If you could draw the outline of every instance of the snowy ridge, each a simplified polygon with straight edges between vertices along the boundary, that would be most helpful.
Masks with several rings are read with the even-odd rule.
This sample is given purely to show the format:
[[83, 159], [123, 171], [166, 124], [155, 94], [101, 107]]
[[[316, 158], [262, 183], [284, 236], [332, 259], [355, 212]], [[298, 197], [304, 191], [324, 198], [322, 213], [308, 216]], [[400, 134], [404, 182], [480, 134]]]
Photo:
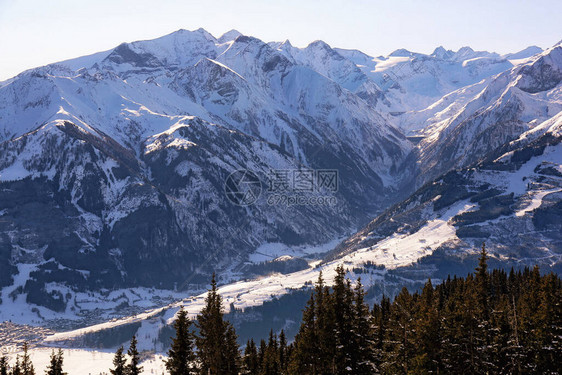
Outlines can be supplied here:
[[408, 118], [422, 123], [424, 138], [418, 146], [419, 160], [423, 177], [420, 185], [451, 169], [465, 166], [476, 161], [488, 152], [509, 141], [516, 139], [519, 135], [558, 114], [562, 109], [562, 47], [553, 47], [531, 58], [527, 63], [519, 65], [505, 72], [468, 87], [456, 91], [446, 96], [428, 108]]

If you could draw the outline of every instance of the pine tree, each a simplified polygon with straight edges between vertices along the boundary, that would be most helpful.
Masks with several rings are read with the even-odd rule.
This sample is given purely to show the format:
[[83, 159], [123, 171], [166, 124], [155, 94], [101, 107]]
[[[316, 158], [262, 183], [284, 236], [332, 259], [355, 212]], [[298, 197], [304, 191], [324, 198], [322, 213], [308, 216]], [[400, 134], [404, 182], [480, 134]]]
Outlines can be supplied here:
[[213, 273], [211, 285], [211, 290], [209, 290], [205, 301], [205, 306], [196, 320], [199, 330], [199, 334], [196, 338], [196, 343], [198, 350], [198, 357], [201, 362], [200, 374], [205, 375], [218, 375], [223, 367], [223, 359], [222, 350], [224, 347], [224, 325], [222, 320], [221, 299], [217, 292], [215, 276]]
[[61, 349], [59, 348], [57, 354], [53, 349], [50, 358], [50, 362], [46, 371], [46, 375], [65, 375], [67, 374], [63, 372], [63, 353]]
[[66, 375], [68, 374], [63, 371], [63, 353], [62, 349], [59, 348], [57, 354], [57, 370], [59, 375]]
[[229, 322], [225, 322], [226, 328], [226, 335], [225, 339], [226, 343], [225, 348], [225, 362], [226, 366], [224, 374], [234, 374], [238, 375], [240, 371], [240, 351], [237, 342], [238, 337], [233, 326]]
[[259, 375], [259, 360], [256, 345], [252, 338], [247, 343], [244, 353], [242, 364], [242, 375]]
[[353, 296], [350, 281], [345, 279], [346, 272], [341, 265], [336, 268], [336, 274], [334, 281], [333, 292], [331, 296], [331, 301], [334, 314], [335, 348], [335, 354], [332, 360], [332, 372], [337, 375], [350, 373], [352, 366], [351, 354], [353, 350], [353, 341], [352, 322], [353, 318], [352, 305]]
[[475, 282], [477, 287], [477, 291], [479, 307], [479, 314], [481, 319], [488, 319], [489, 315], [489, 308], [488, 303], [490, 291], [489, 284], [489, 280], [488, 267], [487, 262], [489, 258], [485, 247], [485, 243], [483, 243], [480, 254], [478, 266], [476, 269], [475, 278]]
[[[476, 288], [472, 288], [476, 294], [475, 298], [477, 302], [474, 319], [476, 320], [476, 325], [474, 328], [474, 333], [473, 342], [475, 359], [474, 363], [475, 371], [484, 373], [493, 368], [492, 360], [491, 341], [493, 335], [490, 323], [490, 316], [491, 310], [490, 305], [491, 289], [490, 276], [488, 272], [488, 267], [487, 262], [489, 258], [485, 246], [483, 242], [480, 254], [478, 267], [476, 269], [474, 280]], [[470, 289], [467, 293], [471, 293]]]
[[258, 362], [259, 366], [258, 367], [260, 372], [262, 371], [265, 359], [266, 352], [267, 348], [267, 345], [264, 339], [260, 340], [260, 345], [258, 349]]
[[126, 359], [124, 353], [124, 349], [122, 345], [120, 348], [118, 348], [115, 354], [113, 361], [114, 369], [110, 369], [110, 373], [113, 375], [125, 375], [127, 374], [127, 370]]
[[415, 347], [414, 343], [413, 324], [413, 309], [414, 303], [413, 298], [409, 291], [404, 287], [395, 299], [391, 307], [388, 330], [387, 331], [387, 342], [383, 364], [383, 370], [393, 373], [401, 373], [406, 374], [410, 372]]
[[490, 369], [497, 373], [513, 373], [515, 372], [510, 363], [511, 352], [514, 348], [512, 346], [511, 337], [510, 315], [512, 310], [510, 304], [509, 297], [506, 295], [500, 295], [495, 303], [494, 301], [494, 307], [491, 313], [490, 319], [491, 335], [490, 349], [489, 350], [491, 357], [490, 359], [491, 365]]
[[187, 312], [182, 308], [179, 310], [177, 318], [174, 324], [176, 335], [173, 339], [172, 346], [168, 352], [168, 359], [166, 362], [166, 367], [170, 375], [186, 375], [195, 374], [196, 370], [194, 368], [195, 357], [193, 345], [194, 345], [194, 336], [190, 329], [192, 322], [188, 317]]
[[46, 371], [46, 375], [58, 375], [57, 368], [57, 357], [53, 349], [50, 357], [50, 361], [48, 367]]
[[314, 292], [315, 302], [315, 312], [314, 310], [315, 322], [314, 326], [317, 339], [316, 345], [317, 349], [316, 371], [321, 374], [328, 373], [332, 371], [335, 352], [334, 325], [334, 316], [331, 304], [329, 289], [324, 283], [322, 272], [320, 272], [316, 283]]
[[562, 366], [560, 362], [560, 354], [562, 354], [562, 307], [562, 295], [560, 292], [560, 281], [553, 273], [542, 277], [539, 293], [541, 302], [537, 310], [537, 316], [538, 322], [536, 331], [537, 341], [540, 345], [538, 350], [537, 361], [537, 366], [544, 373], [560, 373]]
[[362, 375], [367, 375], [376, 372], [376, 368], [374, 356], [374, 346], [371, 329], [372, 324], [369, 309], [364, 300], [365, 294], [359, 277], [354, 292], [353, 311], [354, 309], [353, 324], [353, 331], [354, 335], [352, 352], [351, 353], [353, 374]]
[[34, 367], [30, 359], [30, 357], [28, 353], [29, 348], [28, 347], [28, 343], [24, 341], [23, 350], [23, 354], [20, 366], [21, 368], [21, 374], [24, 375], [35, 375]]
[[196, 336], [197, 354], [201, 365], [200, 370], [200, 374], [205, 375], [223, 375], [238, 374], [239, 368], [239, 354], [234, 327], [223, 320], [223, 314], [222, 299], [217, 290], [215, 275], [213, 274], [211, 284], [211, 288], [208, 292], [205, 301], [205, 306], [197, 318], [197, 325], [199, 329], [199, 335]]
[[418, 304], [414, 331], [416, 344], [416, 351], [418, 352], [413, 361], [413, 371], [416, 373], [437, 373], [441, 367], [440, 362], [441, 357], [440, 344], [441, 340], [439, 315], [437, 311], [435, 293], [430, 279], [423, 288], [420, 298], [418, 300]]
[[127, 370], [126, 375], [138, 375], [143, 371], [143, 367], [139, 366], [140, 362], [140, 357], [139, 353], [137, 349], [137, 340], [135, 335], [133, 335], [130, 344], [129, 348], [127, 352], [130, 358], [130, 362], [128, 366], [127, 365]]
[[315, 317], [315, 303], [314, 294], [312, 294], [303, 312], [302, 320], [300, 328], [295, 338], [294, 348], [291, 354], [288, 373], [292, 375], [314, 375], [318, 374], [318, 342]]
[[280, 372], [279, 366], [278, 349], [278, 345], [277, 338], [274, 334], [272, 330], [270, 330], [269, 338], [267, 346], [265, 352], [263, 364], [260, 373], [262, 375], [278, 375]]
[[8, 363], [8, 359], [6, 356], [2, 356], [1, 358], [0, 356], [0, 375], [8, 375], [9, 368]]
[[279, 363], [280, 373], [282, 374], [286, 374], [287, 372], [288, 357], [287, 350], [287, 342], [284, 330], [281, 330], [279, 337], [279, 352], [278, 350]]
[[[379, 304], [374, 305], [370, 315], [364, 303], [364, 293], [360, 282], [352, 289], [342, 267], [338, 267], [332, 293], [324, 288], [321, 277], [304, 310], [301, 325], [293, 343], [287, 347], [288, 364], [287, 373], [300, 375], [367, 374], [371, 373], [408, 374], [449, 373], [458, 374], [562, 374], [562, 364], [558, 359], [562, 357], [562, 280], [554, 274], [542, 276], [537, 267], [507, 274], [502, 270], [488, 271], [486, 250], [483, 246], [478, 267], [465, 278], [450, 277], [434, 287], [429, 279], [421, 291], [412, 294], [405, 288], [391, 301], [384, 296]], [[275, 367], [275, 357], [280, 361], [284, 340], [277, 341], [271, 331], [269, 343], [262, 342], [257, 356], [263, 365], [259, 373], [265, 375], [283, 373], [283, 366]], [[323, 346], [338, 355], [338, 360], [328, 359], [319, 350], [322, 346], [320, 339], [320, 314], [327, 321], [325, 335], [329, 337], [331, 329], [334, 340]], [[246, 364], [252, 351], [247, 347]], [[377, 365], [366, 369], [363, 364]], [[319, 298], [325, 307], [319, 309]], [[272, 354], [277, 346], [277, 358]]]
[[21, 366], [20, 359], [19, 355], [16, 355], [16, 361], [11, 373], [11, 375], [21, 375]]
[[385, 347], [385, 340], [387, 335], [390, 307], [391, 303], [389, 298], [383, 295], [380, 304], [375, 304], [371, 312], [372, 321], [371, 334], [373, 342], [373, 347], [374, 363], [377, 369], [380, 369], [383, 359]]

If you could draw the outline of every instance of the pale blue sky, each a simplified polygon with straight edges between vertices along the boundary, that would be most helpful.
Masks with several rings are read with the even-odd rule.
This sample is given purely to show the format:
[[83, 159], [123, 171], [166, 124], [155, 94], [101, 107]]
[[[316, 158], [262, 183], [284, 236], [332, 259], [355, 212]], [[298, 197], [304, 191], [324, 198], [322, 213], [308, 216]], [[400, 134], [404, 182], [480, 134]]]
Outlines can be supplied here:
[[154, 38], [182, 28], [191, 30], [203, 27], [216, 36], [234, 28], [245, 34], [252, 35], [266, 41], [290, 39], [295, 46], [305, 46], [312, 41], [321, 39], [333, 46], [359, 49], [371, 55], [385, 55], [400, 47], [420, 52], [431, 52], [438, 44], [454, 50], [467, 44], [476, 49], [495, 51], [501, 53], [514, 52], [531, 45], [549, 47], [562, 39], [562, 0], [521, 1], [517, 0], [446, 0], [396, 0], [392, 1], [344, 0], [260, 0], [215, 1], [211, 0], [123, 0], [0, 0], [0, 80], [8, 78], [26, 69], [111, 48], [122, 42]]

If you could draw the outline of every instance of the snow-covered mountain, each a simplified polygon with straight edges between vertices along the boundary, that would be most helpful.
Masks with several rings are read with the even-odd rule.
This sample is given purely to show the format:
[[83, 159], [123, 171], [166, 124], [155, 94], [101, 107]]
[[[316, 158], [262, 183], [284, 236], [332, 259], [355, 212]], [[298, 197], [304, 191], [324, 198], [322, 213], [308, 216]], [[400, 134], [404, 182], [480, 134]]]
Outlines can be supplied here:
[[450, 92], [465, 86], [479, 82], [483, 79], [502, 72], [512, 67], [512, 63], [497, 54], [483, 51], [475, 51], [468, 47], [464, 47], [455, 52], [438, 46], [432, 54], [428, 55], [412, 52], [402, 49], [396, 50], [388, 56], [373, 57], [366, 55], [360, 51], [337, 49], [338, 53], [350, 60], [372, 81], [381, 89], [386, 100], [380, 103], [378, 109], [397, 117], [394, 122], [410, 133], [418, 129], [417, 124], [405, 121], [400, 118], [403, 113], [422, 110]]
[[[334, 277], [336, 264], [344, 264], [352, 281], [361, 276], [362, 282], [370, 291], [370, 299], [395, 293], [403, 286], [419, 287], [429, 277], [437, 283], [451, 274], [464, 274], [473, 270], [476, 265], [480, 246], [484, 240], [490, 256], [490, 266], [503, 268], [540, 265], [543, 270], [562, 271], [562, 198], [562, 113], [522, 135], [473, 167], [451, 172], [421, 188], [405, 201], [389, 209], [356, 234], [343, 242], [322, 262], [307, 269], [287, 274], [274, 274], [259, 279], [242, 281], [222, 286], [219, 290], [224, 299], [229, 319], [239, 322], [249, 321], [258, 326], [262, 319], [271, 319], [268, 307], [253, 309], [276, 297], [280, 299], [271, 305], [291, 304], [298, 313], [306, 300], [307, 289], [321, 273], [329, 285]], [[112, 347], [120, 341], [108, 339], [134, 333], [142, 337], [141, 348], [148, 350], [162, 351], [167, 327], [172, 323], [179, 308], [183, 306], [194, 317], [203, 307], [206, 294], [202, 293], [144, 313], [109, 321], [83, 328], [46, 336], [44, 345], [88, 346], [96, 343]], [[273, 320], [278, 327], [290, 332], [295, 329], [295, 324], [280, 311], [275, 311]]]
[[405, 115], [408, 121], [421, 124], [424, 139], [419, 144], [417, 150], [420, 169], [420, 183], [430, 181], [448, 170], [465, 166], [475, 162], [491, 151], [562, 111], [562, 47], [558, 45], [533, 57], [527, 62], [512, 68], [500, 74], [450, 93], [424, 110]]
[[[400, 275], [408, 278], [423, 279], [428, 277], [441, 279], [448, 274], [462, 274], [470, 271], [472, 264], [465, 262], [485, 241], [494, 266], [505, 267], [539, 264], [544, 270], [552, 269], [558, 272], [562, 271], [562, 210], [562, 111], [555, 116], [547, 120], [491, 153], [481, 161], [466, 168], [448, 172], [439, 178], [426, 184], [404, 201], [394, 206], [371, 222], [363, 229], [339, 245], [328, 259], [339, 259], [345, 255], [356, 258], [362, 256], [377, 264], [387, 266], [398, 263], [403, 266]], [[409, 260], [410, 264], [404, 264], [404, 260]]]
[[543, 48], [536, 46], [530, 46], [518, 52], [505, 54], [503, 57], [511, 61], [515, 64], [516, 64], [523, 60], [543, 52]]
[[[403, 173], [413, 166], [404, 165], [413, 147], [400, 130], [392, 125], [362, 98], [311, 67], [287, 58], [282, 52], [257, 39], [230, 32], [217, 39], [202, 29], [191, 32], [182, 30], [154, 40], [122, 44], [112, 50], [27, 71], [0, 84], [0, 157], [1, 211], [0, 233], [2, 285], [9, 285], [19, 263], [33, 264], [35, 268], [23, 289], [28, 301], [64, 310], [67, 298], [45, 284], [63, 282], [82, 290], [124, 286], [181, 287], [206, 280], [210, 270], [236, 268], [258, 247], [269, 242], [290, 245], [320, 244], [341, 237], [407, 193], [412, 174]], [[339, 188], [334, 194], [335, 204], [270, 204], [266, 191], [272, 171], [304, 170], [338, 170]], [[225, 182], [232, 171], [248, 169], [258, 177], [263, 193], [253, 206], [233, 205], [225, 193]]]
[[[475, 251], [485, 239], [497, 265], [539, 264], [560, 271], [561, 136], [561, 46], [542, 51], [536, 46], [505, 56], [464, 47], [455, 52], [439, 46], [430, 56], [399, 49], [386, 57], [371, 57], [359, 51], [333, 48], [320, 40], [298, 49], [288, 41], [266, 43], [233, 30], [217, 38], [202, 29], [194, 31], [181, 30], [157, 39], [122, 44], [113, 49], [27, 71], [0, 84], [0, 297], [4, 306], [0, 318], [22, 323], [45, 324], [58, 330], [89, 326], [78, 331], [52, 336], [47, 342], [71, 342], [97, 346], [101, 337], [117, 337], [107, 346], [115, 346], [135, 332], [144, 338], [142, 348], [161, 350], [162, 338], [181, 304], [193, 315], [200, 309], [210, 272], [219, 269], [226, 305], [242, 309], [259, 306], [276, 296], [299, 296], [322, 271], [329, 282], [336, 264], [346, 264], [353, 279], [361, 276], [374, 297], [431, 276], [437, 281], [448, 274], [470, 270]], [[272, 171], [335, 170], [339, 172], [334, 204], [270, 204]], [[262, 190], [254, 205], [235, 205], [226, 193], [228, 176], [237, 170], [250, 170]], [[325, 192], [297, 193], [314, 199]]]

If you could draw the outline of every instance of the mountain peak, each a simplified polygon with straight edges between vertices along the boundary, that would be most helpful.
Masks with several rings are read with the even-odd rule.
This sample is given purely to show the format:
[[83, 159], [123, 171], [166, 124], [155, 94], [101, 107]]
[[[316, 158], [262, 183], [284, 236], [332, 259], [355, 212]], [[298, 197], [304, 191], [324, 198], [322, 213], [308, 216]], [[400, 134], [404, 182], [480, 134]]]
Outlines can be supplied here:
[[199, 28], [195, 30], [190, 30], [184, 29], [182, 28], [161, 37], [154, 39], [149, 40], [149, 41], [154, 40], [160, 40], [169, 37], [183, 38], [189, 36], [201, 35], [202, 36], [206, 39], [212, 41], [217, 40], [214, 36], [204, 29], [203, 28]]
[[432, 54], [433, 55], [440, 53], [443, 53], [448, 51], [442, 46], [440, 46], [436, 48], [435, 49]]
[[325, 42], [321, 40], [317, 40], [312, 42], [306, 47], [309, 48], [318, 48], [327, 49], [331, 49], [331, 47]]
[[543, 49], [535, 45], [533, 46], [529, 46], [524, 49], [514, 53], [510, 53], [503, 56], [507, 59], [524, 59], [530, 57], [539, 53], [543, 52]]
[[198, 33], [204, 36], [207, 40], [214, 41], [217, 39], [210, 33], [203, 28], [199, 28], [197, 29], [192, 32], [197, 33]]
[[237, 37], [244, 35], [237, 30], [233, 29], [231, 29], [218, 38], [219, 43], [225, 43], [230, 41], [234, 41]]
[[400, 49], [398, 49], [392, 52], [389, 56], [398, 57], [410, 57], [412, 54], [412, 52], [406, 49], [402, 48]]
[[471, 47], [467, 46], [464, 46], [458, 49], [457, 54], [463, 53], [467, 53], [474, 52], [474, 51]]
[[246, 44], [253, 43], [257, 43], [264, 44], [264, 42], [259, 39], [255, 37], [244, 35], [240, 34], [242, 35], [237, 36], [234, 40], [235, 43], [238, 44], [242, 43]]
[[454, 52], [450, 50], [446, 50], [443, 46], [440, 46], [436, 48], [431, 55], [432, 56], [440, 59], [447, 60], [451, 58], [454, 54]]

